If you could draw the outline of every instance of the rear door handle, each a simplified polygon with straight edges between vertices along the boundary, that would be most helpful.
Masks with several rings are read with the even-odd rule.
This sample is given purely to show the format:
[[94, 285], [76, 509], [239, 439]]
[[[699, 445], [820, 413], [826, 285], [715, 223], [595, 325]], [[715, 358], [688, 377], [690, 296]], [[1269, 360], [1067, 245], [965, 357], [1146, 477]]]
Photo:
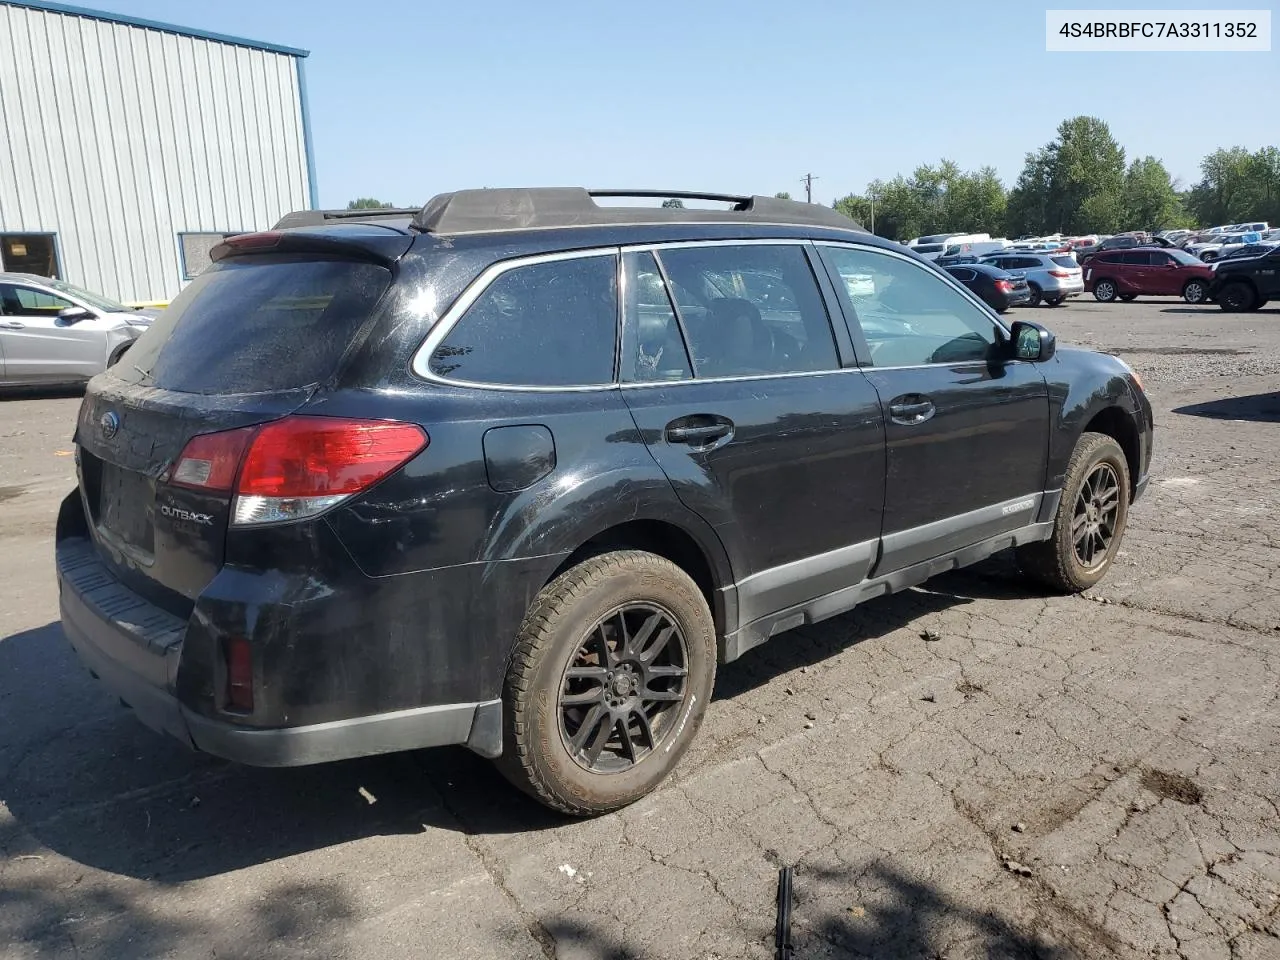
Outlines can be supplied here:
[[703, 418], [682, 418], [668, 424], [665, 430], [665, 436], [668, 442], [686, 444], [693, 446], [707, 446], [732, 436], [734, 428], [733, 423], [725, 420], [718, 420], [709, 423], [696, 421]]
[[3, 327], [7, 329], [12, 329], [16, 330], [25, 328], [25, 324], [18, 321], [4, 321], [0, 323], [0, 327]]
[[890, 403], [889, 409], [890, 417], [893, 422], [903, 425], [914, 425], [923, 423], [932, 418], [936, 411], [934, 404], [927, 398], [903, 398]]

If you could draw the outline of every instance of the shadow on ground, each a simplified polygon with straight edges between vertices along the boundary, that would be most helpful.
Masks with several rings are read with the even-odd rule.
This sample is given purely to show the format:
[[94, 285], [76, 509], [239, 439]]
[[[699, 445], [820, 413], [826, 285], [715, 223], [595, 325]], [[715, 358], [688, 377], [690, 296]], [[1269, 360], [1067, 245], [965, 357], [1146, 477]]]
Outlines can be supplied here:
[[1214, 419], [1280, 423], [1280, 392], [1271, 392], [1240, 397], [1235, 397], [1193, 404], [1173, 409], [1173, 413]]
[[67, 398], [84, 396], [85, 383], [48, 387], [30, 387], [20, 386], [0, 388], [0, 403], [17, 400], [34, 400]]
[[[80, 863], [125, 876], [167, 883], [185, 882], [375, 835], [415, 834], [431, 826], [474, 834], [510, 834], [552, 828], [565, 822], [508, 785], [492, 764], [464, 749], [442, 749], [360, 759], [315, 767], [262, 769], [239, 766], [189, 751], [178, 742], [146, 729], [80, 665], [56, 622], [0, 640], [0, 795], [14, 822], [0, 829], [0, 850], [37, 853], [42, 846]], [[1028, 596], [1026, 585], [1001, 579], [997, 576], [969, 573], [940, 576], [923, 589], [873, 601], [844, 616], [785, 634], [720, 670], [716, 697], [734, 697], [802, 665], [816, 664], [844, 648], [978, 596]]]

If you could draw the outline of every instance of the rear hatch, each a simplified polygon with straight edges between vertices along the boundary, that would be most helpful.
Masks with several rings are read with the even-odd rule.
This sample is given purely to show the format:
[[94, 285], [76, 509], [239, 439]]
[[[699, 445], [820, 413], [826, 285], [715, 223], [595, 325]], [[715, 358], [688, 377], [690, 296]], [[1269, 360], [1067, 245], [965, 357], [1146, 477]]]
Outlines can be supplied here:
[[216, 454], [174, 467], [194, 437], [276, 421], [299, 409], [337, 375], [348, 352], [361, 339], [393, 277], [389, 253], [399, 256], [413, 240], [405, 235], [396, 249], [356, 260], [319, 245], [321, 253], [298, 250], [306, 243], [264, 244], [257, 253], [223, 258], [194, 280], [134, 345], [124, 360], [88, 384], [75, 435], [80, 485], [87, 517], [98, 551], [123, 581], [158, 605], [182, 616], [222, 565], [239, 453], [227, 478], [220, 475]]
[[1053, 266], [1050, 271], [1051, 275], [1063, 279], [1079, 280], [1082, 276], [1082, 269], [1077, 261], [1073, 256], [1066, 254], [1049, 256]]

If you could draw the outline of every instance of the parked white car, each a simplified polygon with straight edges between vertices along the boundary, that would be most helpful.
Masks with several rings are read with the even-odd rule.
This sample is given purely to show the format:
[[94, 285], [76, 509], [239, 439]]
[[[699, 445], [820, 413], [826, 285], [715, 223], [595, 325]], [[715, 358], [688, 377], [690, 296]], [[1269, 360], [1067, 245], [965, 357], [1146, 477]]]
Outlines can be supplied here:
[[156, 312], [136, 310], [59, 280], [27, 274], [0, 273], [0, 386], [52, 386], [86, 381], [117, 361], [150, 324]]

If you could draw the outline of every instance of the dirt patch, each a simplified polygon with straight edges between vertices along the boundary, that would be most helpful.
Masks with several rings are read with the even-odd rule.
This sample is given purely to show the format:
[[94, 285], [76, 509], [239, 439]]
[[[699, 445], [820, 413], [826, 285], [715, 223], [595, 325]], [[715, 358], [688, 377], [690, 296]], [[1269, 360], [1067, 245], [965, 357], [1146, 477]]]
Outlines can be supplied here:
[[1171, 773], [1155, 769], [1149, 769], [1143, 772], [1140, 782], [1143, 787], [1160, 797], [1189, 805], [1196, 805], [1202, 802], [1204, 798], [1203, 790], [1191, 779], [1180, 774]]
[[0, 486], [0, 502], [16, 498], [24, 493], [26, 488], [23, 486]]
[[972, 700], [976, 694], [984, 692], [984, 686], [965, 680], [955, 686], [956, 691], [964, 695], [965, 700]]

